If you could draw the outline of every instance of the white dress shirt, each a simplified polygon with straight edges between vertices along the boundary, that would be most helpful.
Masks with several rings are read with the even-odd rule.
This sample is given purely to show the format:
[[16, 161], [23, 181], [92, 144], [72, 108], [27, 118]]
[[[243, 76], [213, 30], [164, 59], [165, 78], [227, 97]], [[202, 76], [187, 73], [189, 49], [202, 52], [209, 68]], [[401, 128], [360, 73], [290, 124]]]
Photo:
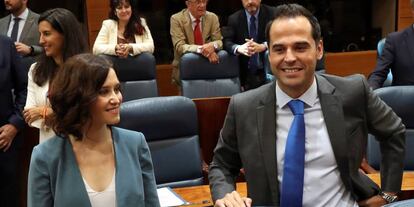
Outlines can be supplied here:
[[[321, 108], [320, 101], [318, 97], [316, 80], [315, 77], [313, 83], [309, 89], [303, 94], [298, 99], [305, 103], [304, 115], [305, 123], [305, 161], [303, 199], [303, 207], [331, 206], [348, 207], [358, 207], [356, 201], [351, 197], [351, 193], [347, 191], [341, 179], [339, 170], [335, 158]], [[283, 177], [284, 155], [287, 137], [294, 117], [291, 111], [286, 104], [293, 99], [281, 90], [276, 83], [276, 92], [277, 134], [276, 146], [279, 188], [281, 190], [282, 181]]]
[[[17, 36], [17, 42], [21, 41], [20, 40], [20, 37], [24, 26], [28, 16], [29, 12], [30, 11], [26, 8], [18, 17], [20, 18], [18, 31]], [[11, 18], [7, 34], [8, 37], [11, 37], [12, 29], [15, 23], [14, 18], [16, 18], [17, 17], [12, 14], [11, 13]]]

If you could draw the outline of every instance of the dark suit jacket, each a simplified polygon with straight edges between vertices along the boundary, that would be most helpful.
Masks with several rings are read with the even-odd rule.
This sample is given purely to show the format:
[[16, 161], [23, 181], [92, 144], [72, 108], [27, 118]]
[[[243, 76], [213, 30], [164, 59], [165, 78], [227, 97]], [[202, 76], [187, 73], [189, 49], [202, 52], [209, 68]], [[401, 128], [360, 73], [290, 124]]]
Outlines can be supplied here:
[[368, 80], [371, 87], [375, 89], [381, 87], [386, 79], [390, 69], [393, 76], [392, 85], [414, 85], [414, 32], [413, 25], [411, 25], [402, 31], [389, 34], [386, 38], [385, 44], [382, 53], [382, 55], [377, 58], [377, 62], [376, 66], [374, 70], [370, 75]]
[[[376, 195], [380, 188], [366, 176], [362, 174], [358, 170], [366, 148], [367, 134], [371, 133], [378, 137], [381, 143], [383, 162], [381, 167], [382, 187], [383, 191], [399, 191], [402, 181], [405, 133], [405, 128], [398, 116], [371, 91], [364, 77], [360, 75], [356, 75], [345, 78], [327, 75], [316, 75], [318, 94], [323, 114], [342, 181], [347, 189], [357, 201]], [[234, 182], [240, 168], [244, 167], [247, 184], [248, 196], [252, 198], [254, 205], [270, 205], [275, 206], [279, 205], [279, 185], [277, 177], [276, 141], [276, 106], [275, 81], [256, 89], [233, 96], [230, 103], [224, 125], [221, 132], [210, 169], [209, 174], [210, 187], [214, 200], [224, 197], [225, 194], [234, 190]]]
[[[223, 40], [224, 48], [228, 53], [233, 54], [235, 49], [237, 45], [241, 45], [245, 43], [245, 39], [249, 39], [250, 38], [247, 21], [247, 17], [245, 11], [245, 9], [241, 9], [232, 14], [228, 19], [228, 23], [226, 27], [223, 27]], [[258, 19], [258, 25], [257, 42], [262, 43], [266, 41], [265, 33], [265, 29], [268, 22], [273, 19], [274, 15], [274, 7], [266, 6], [268, 5], [261, 4]], [[243, 56], [245, 55], [240, 55], [239, 58], [240, 74], [243, 81], [244, 77], [247, 71], [249, 57]], [[264, 64], [264, 51], [260, 55], [260, 61]]]
[[[20, 130], [25, 127], [25, 122], [23, 118], [21, 113], [25, 104], [26, 100], [27, 90], [27, 69], [21, 65], [21, 59], [17, 52], [11, 39], [5, 36], [0, 35], [0, 100], [0, 126], [10, 123]], [[12, 89], [14, 90], [15, 101], [13, 98]]]
[[[33, 46], [34, 52], [33, 50], [34, 55], [40, 54], [41, 53], [43, 49], [39, 44], [40, 34], [38, 30], [38, 24], [39, 14], [33, 12], [33, 11], [29, 10], [28, 16], [20, 36], [19, 42], [23, 43], [29, 46]], [[7, 35], [7, 33], [12, 16], [11, 17], [11, 14], [0, 19], [0, 34], [5, 35]]]
[[[91, 205], [70, 141], [67, 139], [56, 136], [40, 144], [33, 149], [29, 172], [28, 183], [28, 207], [50, 207], [54, 206], [65, 207], [90, 207]], [[159, 204], [150, 152], [143, 134], [134, 131], [112, 127], [112, 132], [116, 166], [115, 183], [117, 206], [142, 206], [157, 207]]]

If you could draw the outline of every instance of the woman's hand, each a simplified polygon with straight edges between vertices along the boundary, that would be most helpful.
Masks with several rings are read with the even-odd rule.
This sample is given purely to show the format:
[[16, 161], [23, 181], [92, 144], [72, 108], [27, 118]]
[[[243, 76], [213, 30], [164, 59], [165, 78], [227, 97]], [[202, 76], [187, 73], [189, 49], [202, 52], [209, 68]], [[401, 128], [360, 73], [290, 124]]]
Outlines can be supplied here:
[[123, 58], [127, 58], [132, 48], [132, 46], [128, 44], [117, 44], [115, 48], [115, 52], [118, 57]]
[[44, 107], [42, 106], [38, 107], [35, 107], [24, 109], [23, 114], [25, 120], [30, 126], [31, 124], [31, 123], [39, 119], [43, 118], [42, 115]]

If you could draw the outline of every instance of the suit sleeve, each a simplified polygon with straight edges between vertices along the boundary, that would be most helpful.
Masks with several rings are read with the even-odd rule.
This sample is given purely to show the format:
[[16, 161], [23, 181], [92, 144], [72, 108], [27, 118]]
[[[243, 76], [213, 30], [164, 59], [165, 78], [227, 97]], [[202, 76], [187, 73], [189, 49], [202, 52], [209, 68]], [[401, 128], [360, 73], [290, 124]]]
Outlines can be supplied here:
[[145, 52], [152, 53], [154, 52], [154, 44], [152, 36], [148, 26], [146, 23], [145, 19], [141, 18], [141, 22], [144, 27], [145, 31], [145, 33], [139, 38], [135, 37], [136, 43], [130, 43], [131, 46], [132, 44], [133, 50], [133, 55], [137, 55]]
[[159, 203], [158, 196], [157, 192], [153, 166], [150, 152], [144, 136], [145, 135], [141, 134], [140, 141], [140, 143], [138, 147], [139, 156], [139, 160], [142, 172], [143, 184], [145, 199], [145, 206], [152, 206], [156, 207], [160, 205]]
[[183, 25], [181, 25], [180, 18], [175, 15], [173, 15], [170, 20], [170, 33], [172, 40], [174, 50], [175, 50], [180, 57], [184, 54], [190, 52], [196, 52], [198, 47], [197, 45], [187, 43]]
[[[24, 107], [26, 109], [39, 106], [39, 103], [37, 103], [36, 98], [38, 96], [37, 91], [39, 90], [37, 85], [34, 81], [33, 78], [33, 74], [34, 70], [36, 67], [36, 63], [33, 63], [30, 68], [27, 77], [28, 75], [27, 92], [27, 96], [26, 103]], [[40, 119], [35, 121], [31, 124], [31, 128], [32, 127], [40, 128], [41, 124], [42, 122], [43, 124], [43, 119]]]
[[237, 177], [242, 166], [238, 150], [237, 142], [236, 125], [236, 118], [234, 98], [232, 98], [230, 102], [228, 110], [222, 130], [221, 130], [219, 139], [216, 147], [214, 151], [214, 155], [212, 163], [210, 165], [209, 173], [208, 177], [209, 177], [210, 186], [212, 197], [214, 202], [218, 199], [220, 199], [224, 197], [226, 193], [229, 193], [235, 190], [235, 181]]
[[102, 26], [98, 34], [94, 44], [93, 47], [93, 54], [101, 54], [112, 55], [116, 55], [115, 52], [116, 42], [109, 42], [111, 30], [112, 28], [111, 26], [112, 20], [107, 20], [103, 21]]
[[47, 164], [44, 160], [44, 155], [38, 147], [35, 147], [33, 150], [29, 169], [28, 182], [28, 204], [27, 202], [28, 207], [53, 207], [53, 199], [52, 192], [50, 186], [50, 177]]
[[235, 41], [237, 29], [237, 21], [232, 17], [234, 16], [230, 16], [228, 20], [228, 22], [227, 26], [223, 27], [223, 34], [224, 48], [227, 52], [231, 54], [235, 54], [235, 49], [238, 45]]
[[211, 39], [207, 40], [208, 41], [217, 44], [219, 50], [223, 48], [222, 36], [219, 21], [217, 15], [213, 14], [212, 15], [212, 26], [210, 36], [211, 34]]
[[395, 44], [393, 40], [392, 36], [388, 36], [386, 39], [383, 50], [381, 55], [377, 57], [377, 62], [376, 66], [374, 70], [369, 76], [369, 77], [368, 81], [370, 86], [374, 89], [380, 88], [383, 84], [386, 79], [389, 72], [394, 62], [395, 58], [394, 56], [395, 52]]
[[20, 55], [18, 55], [16, 50], [13, 44], [11, 44], [10, 51], [11, 51], [10, 62], [11, 69], [14, 86], [14, 91], [15, 99], [13, 112], [8, 121], [16, 127], [16, 128], [21, 129], [25, 126], [25, 122], [22, 116], [22, 111], [24, 107], [26, 101], [27, 93], [27, 69], [23, 66]]
[[367, 83], [364, 80], [365, 89], [367, 96], [367, 121], [369, 133], [373, 134], [376, 137], [380, 144], [381, 156], [382, 157], [381, 164], [381, 187], [383, 191], [390, 192], [399, 192], [401, 188], [403, 169], [403, 164], [405, 153], [405, 127], [403, 124], [401, 119], [394, 113], [392, 109], [388, 106], [369, 88]]

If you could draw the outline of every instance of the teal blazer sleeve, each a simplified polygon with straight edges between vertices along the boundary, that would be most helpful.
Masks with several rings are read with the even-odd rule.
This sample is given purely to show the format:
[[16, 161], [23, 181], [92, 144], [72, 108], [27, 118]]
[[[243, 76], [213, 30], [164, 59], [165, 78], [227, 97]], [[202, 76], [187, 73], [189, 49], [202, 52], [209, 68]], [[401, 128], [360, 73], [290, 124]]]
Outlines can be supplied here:
[[[29, 171], [28, 188], [28, 207], [47, 207], [51, 206], [68, 207], [72, 206], [89, 207], [91, 206], [87, 192], [85, 187], [69, 140], [56, 136], [36, 146], [33, 150]], [[113, 127], [112, 131], [115, 154], [116, 166], [116, 198], [117, 206], [153, 206], [158, 207], [159, 204], [150, 152], [143, 133]]]

